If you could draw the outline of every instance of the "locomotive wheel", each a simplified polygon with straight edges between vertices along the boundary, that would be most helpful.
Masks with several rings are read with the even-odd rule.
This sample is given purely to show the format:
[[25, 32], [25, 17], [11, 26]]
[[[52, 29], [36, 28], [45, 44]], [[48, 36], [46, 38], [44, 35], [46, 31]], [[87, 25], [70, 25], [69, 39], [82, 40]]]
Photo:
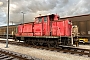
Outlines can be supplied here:
[[42, 46], [44, 44], [41, 42], [38, 44]]
[[33, 45], [36, 46], [38, 45], [38, 42], [32, 42]]
[[50, 48], [54, 47], [54, 44], [52, 43], [47, 43], [48, 47]]
[[50, 43], [47, 43], [47, 44], [50, 49]]
[[50, 48], [54, 48], [58, 47], [58, 46], [57, 42], [52, 42], [54, 43], [47, 43], [48, 47]]
[[56, 40], [54, 43], [54, 46], [55, 48], [58, 47], [58, 44]]
[[53, 48], [54, 47], [54, 43], [50, 43], [50, 47]]
[[26, 40], [23, 42], [26, 44], [29, 42]]

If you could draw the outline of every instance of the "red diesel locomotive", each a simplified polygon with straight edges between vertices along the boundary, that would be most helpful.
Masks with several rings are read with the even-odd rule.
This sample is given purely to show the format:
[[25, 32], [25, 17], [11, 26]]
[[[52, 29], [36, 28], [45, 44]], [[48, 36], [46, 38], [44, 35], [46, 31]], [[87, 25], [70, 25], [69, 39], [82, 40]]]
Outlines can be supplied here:
[[65, 20], [60, 20], [58, 15], [56, 14], [53, 14], [49, 15], [36, 17], [34, 22], [31, 22], [18, 25], [18, 33], [16, 35], [16, 39], [20, 41], [22, 40], [23, 41], [28, 44], [39, 45], [47, 45], [49, 47], [56, 47], [60, 45], [71, 45], [71, 32], [72, 28], [71, 21], [67, 19]]

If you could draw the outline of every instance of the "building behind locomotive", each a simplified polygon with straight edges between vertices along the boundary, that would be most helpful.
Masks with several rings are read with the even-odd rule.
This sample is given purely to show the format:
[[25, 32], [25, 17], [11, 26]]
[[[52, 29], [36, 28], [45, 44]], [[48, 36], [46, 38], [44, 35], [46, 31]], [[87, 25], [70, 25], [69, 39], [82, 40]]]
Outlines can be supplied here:
[[85, 36], [81, 36], [81, 33], [79, 33], [79, 29], [77, 25], [73, 25], [73, 30], [72, 31], [74, 39], [74, 42], [78, 36], [79, 43], [88, 43], [89, 42], [88, 37]]
[[6, 33], [6, 27], [5, 26], [1, 26], [0, 29], [0, 37], [3, 38], [5, 37]]
[[[89, 29], [90, 23], [90, 14], [86, 14], [88, 15], [82, 15], [69, 17], [61, 18], [62, 19], [68, 19], [72, 21], [72, 25], [75, 26], [73, 25], [77, 25], [78, 29], [79, 36], [78, 37], [80, 41], [81, 42], [86, 43], [90, 43], [90, 27]], [[76, 38], [75, 36], [74, 38]]]
[[[9, 33], [8, 37], [9, 35], [9, 38], [14, 38], [16, 33], [17, 33], [17, 25], [10, 25], [9, 28], [8, 33]], [[2, 38], [6, 38], [7, 34], [7, 26], [1, 26], [0, 29], [0, 37]]]

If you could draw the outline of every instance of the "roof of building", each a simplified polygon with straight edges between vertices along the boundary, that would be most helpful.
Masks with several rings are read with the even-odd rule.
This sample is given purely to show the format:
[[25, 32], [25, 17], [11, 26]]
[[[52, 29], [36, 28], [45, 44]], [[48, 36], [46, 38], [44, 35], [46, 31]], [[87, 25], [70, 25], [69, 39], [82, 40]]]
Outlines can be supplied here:
[[83, 21], [90, 20], [90, 14], [86, 14], [88, 15], [84, 15], [74, 16], [61, 18], [59, 19], [67, 19], [75, 21]]

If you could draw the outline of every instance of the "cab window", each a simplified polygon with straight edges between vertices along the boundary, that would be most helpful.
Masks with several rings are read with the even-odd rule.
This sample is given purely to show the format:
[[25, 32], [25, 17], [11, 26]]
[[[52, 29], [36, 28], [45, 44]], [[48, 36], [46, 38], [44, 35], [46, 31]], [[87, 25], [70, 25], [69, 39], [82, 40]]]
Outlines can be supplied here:
[[44, 17], [44, 22], [47, 22], [47, 17]]
[[41, 23], [42, 22], [42, 18], [40, 16], [38, 19], [38, 23]]

